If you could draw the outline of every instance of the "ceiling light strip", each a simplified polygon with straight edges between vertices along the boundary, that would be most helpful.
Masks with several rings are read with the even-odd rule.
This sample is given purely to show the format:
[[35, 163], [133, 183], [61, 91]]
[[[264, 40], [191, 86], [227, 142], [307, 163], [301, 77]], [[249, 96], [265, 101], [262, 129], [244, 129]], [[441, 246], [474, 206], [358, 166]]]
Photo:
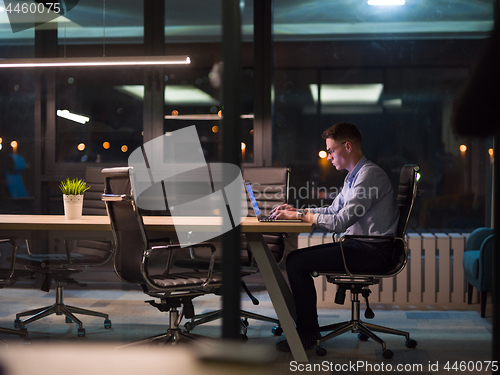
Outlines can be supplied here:
[[161, 65], [175, 65], [190, 64], [191, 60], [188, 56], [137, 56], [135, 57], [93, 57], [71, 58], [44, 58], [22, 59], [0, 59], [0, 68], [27, 68], [50, 67], [87, 67], [110, 66], [138, 66]]
[[375, 6], [400, 6], [405, 5], [405, 0], [368, 0], [368, 5]]
[[[222, 120], [223, 116], [219, 116], [218, 114], [195, 114], [191, 115], [165, 115], [164, 117], [165, 119], [182, 120], [190, 120], [194, 121], [199, 120]], [[239, 115], [241, 119], [252, 119], [254, 118], [254, 114], [247, 114], [243, 115]]]

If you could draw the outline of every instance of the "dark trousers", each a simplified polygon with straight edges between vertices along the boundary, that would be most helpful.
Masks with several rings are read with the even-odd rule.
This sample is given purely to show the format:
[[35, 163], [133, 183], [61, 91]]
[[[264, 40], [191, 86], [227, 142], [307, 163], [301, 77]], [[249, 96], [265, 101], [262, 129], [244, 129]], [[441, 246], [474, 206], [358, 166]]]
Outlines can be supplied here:
[[[287, 256], [286, 267], [290, 286], [294, 297], [296, 308], [296, 324], [299, 334], [315, 333], [319, 331], [317, 311], [317, 297], [311, 272], [315, 271], [322, 272], [345, 272], [339, 243], [329, 243], [293, 251]], [[343, 247], [347, 265], [351, 272], [361, 272], [365, 270], [373, 272], [383, 272], [393, 266], [392, 251], [394, 247], [385, 242], [374, 244], [348, 239], [343, 242]]]

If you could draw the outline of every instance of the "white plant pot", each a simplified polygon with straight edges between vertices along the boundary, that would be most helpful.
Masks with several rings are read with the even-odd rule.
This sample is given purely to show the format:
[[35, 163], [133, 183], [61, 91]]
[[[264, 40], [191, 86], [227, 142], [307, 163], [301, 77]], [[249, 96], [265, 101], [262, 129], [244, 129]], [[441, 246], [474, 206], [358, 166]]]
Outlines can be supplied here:
[[65, 215], [65, 219], [69, 220], [82, 219], [83, 199], [83, 195], [64, 195], [63, 193], [64, 211]]

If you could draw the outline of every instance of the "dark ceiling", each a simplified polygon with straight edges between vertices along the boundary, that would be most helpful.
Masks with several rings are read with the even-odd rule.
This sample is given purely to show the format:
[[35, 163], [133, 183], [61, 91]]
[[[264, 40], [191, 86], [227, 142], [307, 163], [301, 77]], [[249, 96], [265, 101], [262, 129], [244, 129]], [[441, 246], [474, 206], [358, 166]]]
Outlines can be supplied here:
[[[274, 0], [274, 35], [276, 41], [360, 39], [383, 38], [465, 38], [486, 36], [493, 26], [493, 0], [407, 0], [404, 6], [377, 7], [368, 5], [366, 0]], [[120, 42], [141, 43], [143, 36], [143, 1], [133, 0], [79, 0], [64, 18], [58, 17], [59, 37], [64, 38], [70, 43], [75, 42], [94, 43], [105, 39], [107, 43]], [[165, 37], [167, 42], [202, 42], [219, 41], [221, 37], [221, 0], [166, 0], [165, 21]], [[30, 29], [13, 34], [5, 9], [0, 12], [0, 42], [31, 39], [34, 31]], [[243, 39], [251, 41], [253, 32], [253, 0], [241, 0], [243, 32]], [[0, 8], [4, 7], [3, 0], [0, 0]]]

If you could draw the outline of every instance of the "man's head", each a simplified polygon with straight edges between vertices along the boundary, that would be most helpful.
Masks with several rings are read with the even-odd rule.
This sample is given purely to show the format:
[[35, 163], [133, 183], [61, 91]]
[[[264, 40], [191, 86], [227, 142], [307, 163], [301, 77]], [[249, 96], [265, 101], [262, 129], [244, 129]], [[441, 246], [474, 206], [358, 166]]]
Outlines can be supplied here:
[[355, 125], [347, 122], [341, 122], [332, 126], [323, 132], [322, 136], [326, 141], [326, 150], [328, 154], [327, 160], [329, 160], [336, 168], [338, 170], [346, 169], [351, 172], [363, 155], [361, 146], [362, 138], [360, 131]]

